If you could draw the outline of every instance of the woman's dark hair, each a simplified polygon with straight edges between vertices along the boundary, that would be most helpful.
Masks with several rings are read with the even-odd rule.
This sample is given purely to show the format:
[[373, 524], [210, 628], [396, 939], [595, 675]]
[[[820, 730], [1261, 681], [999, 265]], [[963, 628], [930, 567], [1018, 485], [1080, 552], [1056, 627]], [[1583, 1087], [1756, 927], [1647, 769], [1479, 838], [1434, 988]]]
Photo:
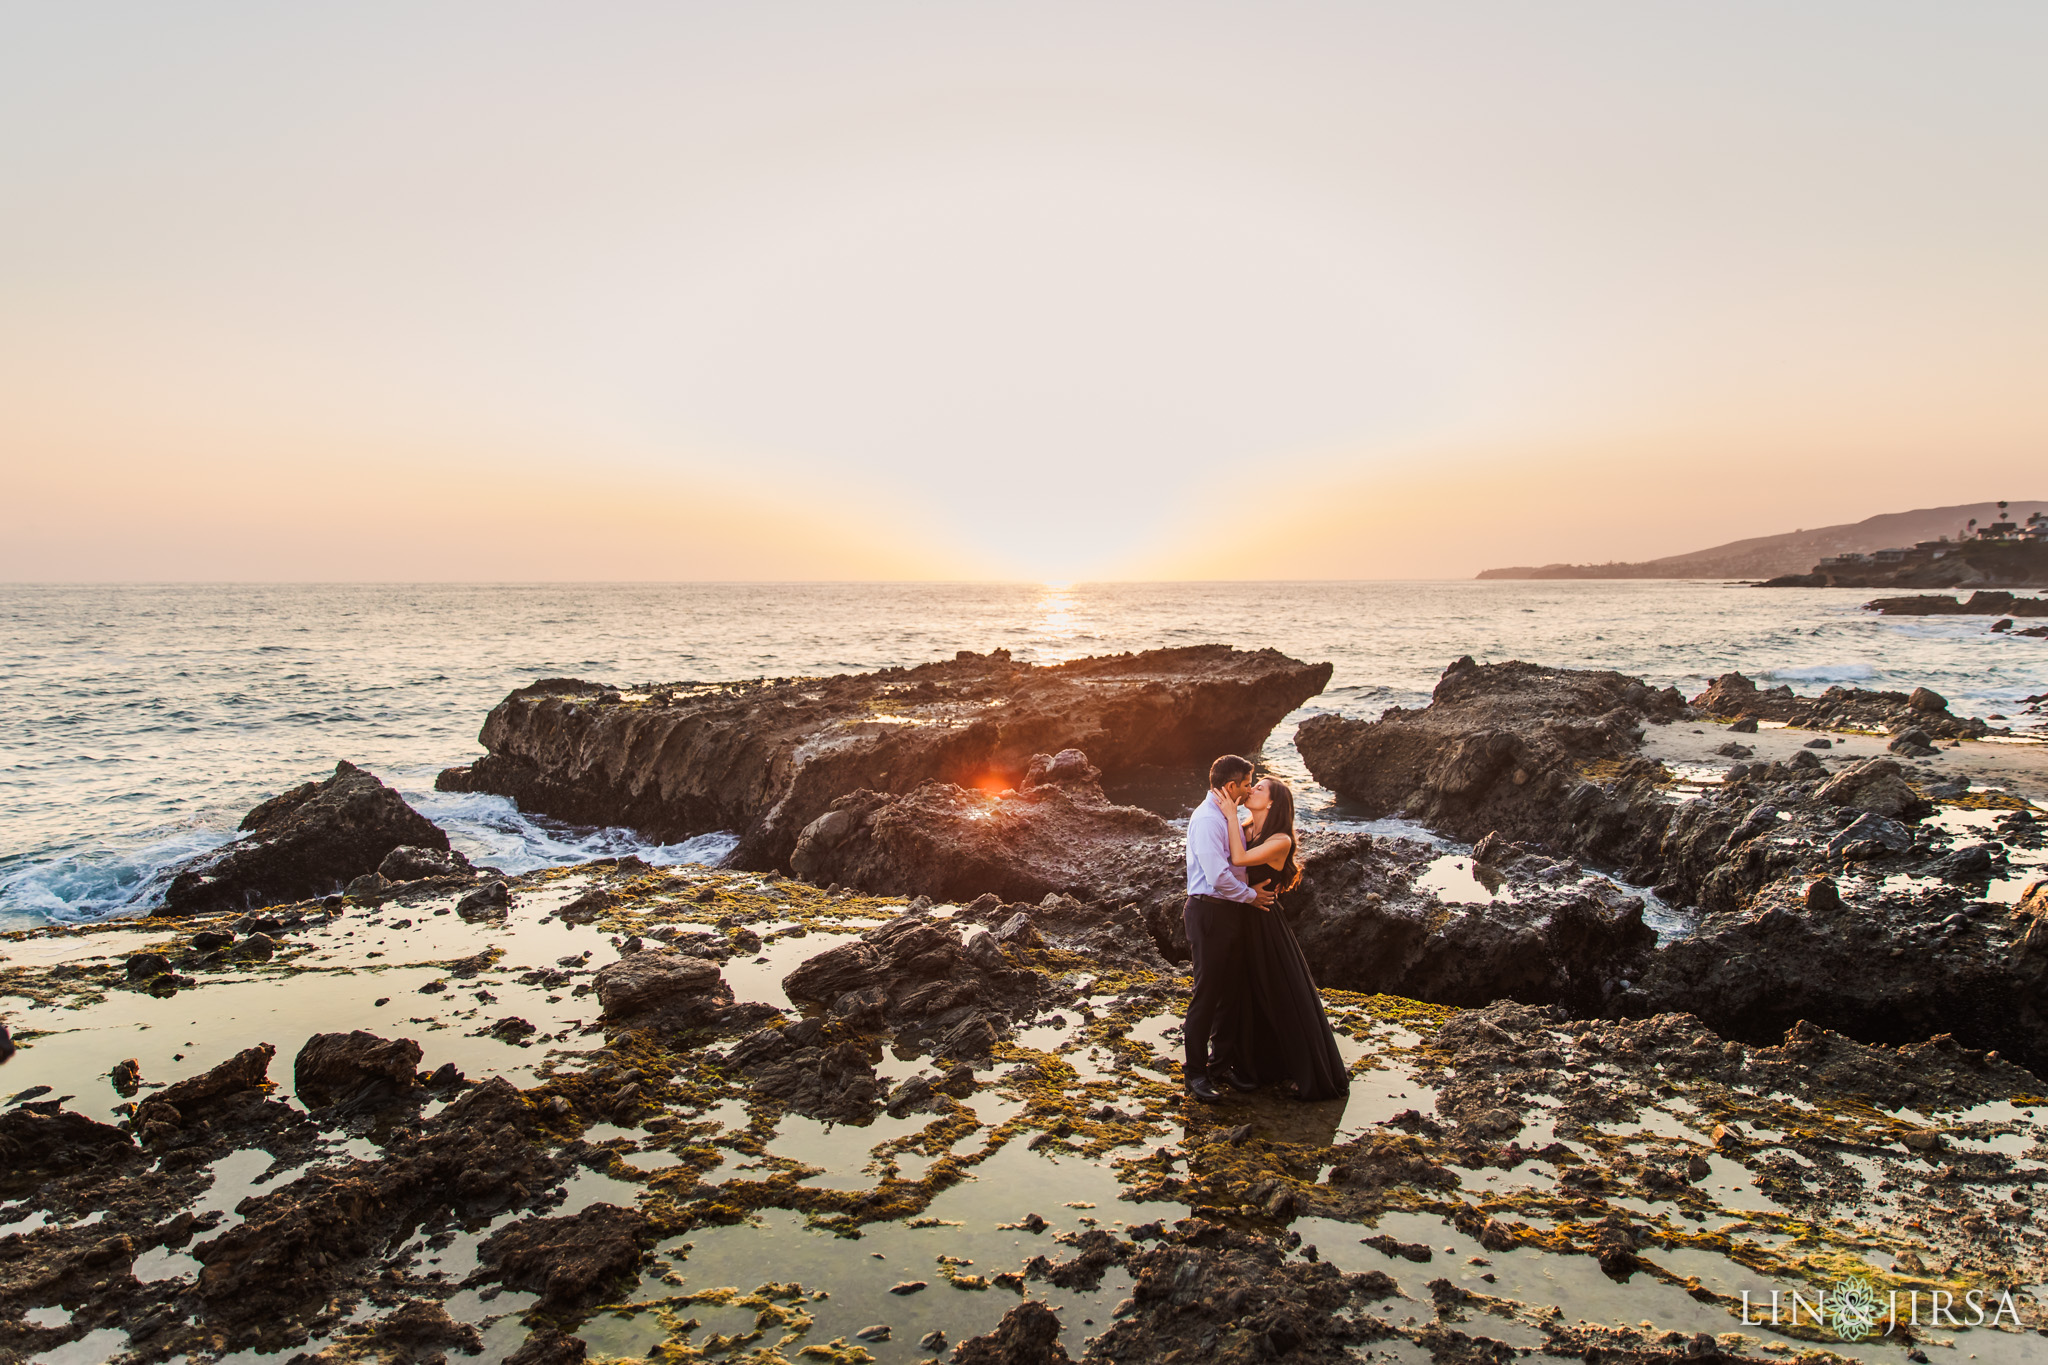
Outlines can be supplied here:
[[1295, 802], [1290, 788], [1280, 779], [1270, 776], [1265, 779], [1269, 788], [1271, 803], [1259, 828], [1260, 841], [1277, 833], [1286, 833], [1290, 841], [1285, 860], [1273, 883], [1278, 892], [1287, 892], [1299, 884], [1301, 875], [1296, 859], [1299, 838], [1295, 826]]

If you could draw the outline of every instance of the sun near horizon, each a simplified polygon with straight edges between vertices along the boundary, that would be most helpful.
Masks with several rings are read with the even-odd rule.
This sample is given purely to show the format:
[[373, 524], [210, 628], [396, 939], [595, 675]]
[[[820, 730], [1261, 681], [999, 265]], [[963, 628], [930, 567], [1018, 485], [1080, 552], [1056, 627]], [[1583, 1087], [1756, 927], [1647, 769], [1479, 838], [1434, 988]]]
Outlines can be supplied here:
[[1482, 0], [1439, 6], [913, 6], [555, 7], [18, 7], [0, 22], [0, 298], [0, 581], [918, 579], [1092, 580], [1464, 577], [1493, 564], [1645, 558], [1901, 509], [2024, 494], [2048, 447], [2048, 182], [2026, 173], [2048, 128], [2048, 12], [2036, 6], [1562, 4], [1541, 9]]

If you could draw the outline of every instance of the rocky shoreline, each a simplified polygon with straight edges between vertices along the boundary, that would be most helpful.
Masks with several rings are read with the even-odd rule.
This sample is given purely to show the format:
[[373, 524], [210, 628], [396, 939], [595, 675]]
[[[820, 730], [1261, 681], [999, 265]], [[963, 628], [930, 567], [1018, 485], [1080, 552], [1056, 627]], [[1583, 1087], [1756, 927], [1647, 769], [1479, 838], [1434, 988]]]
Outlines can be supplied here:
[[1966, 601], [1951, 596], [1925, 595], [1876, 599], [1865, 604], [1866, 609], [1885, 615], [1920, 616], [1985, 615], [1999, 618], [1988, 628], [1995, 633], [2011, 633], [2021, 637], [2048, 638], [2048, 625], [2017, 628], [2015, 618], [2023, 619], [2048, 616], [2048, 599], [2021, 597], [2009, 592], [1979, 590]]
[[994, 792], [1020, 784], [1033, 755], [1082, 748], [1116, 783], [1141, 784], [1151, 777], [1199, 772], [1218, 752], [1255, 751], [1280, 720], [1327, 685], [1332, 665], [1301, 663], [1270, 649], [1247, 653], [1222, 646], [1195, 646], [1037, 666], [1015, 662], [1004, 649], [981, 656], [964, 650], [953, 661], [865, 674], [733, 684], [674, 683], [632, 692], [572, 679], [544, 680], [514, 692], [488, 715], [480, 737], [488, 756], [440, 775], [441, 790], [490, 792], [513, 797], [524, 810], [589, 825], [623, 825], [667, 841], [721, 830], [739, 833], [731, 865], [763, 870], [784, 865], [806, 826], [855, 789], [905, 794], [930, 781]]
[[1994, 588], [2035, 588], [2048, 586], [2048, 547], [2037, 540], [2026, 541], [1986, 539], [1957, 541], [1941, 558], [1912, 557], [1901, 563], [1833, 567], [1817, 566], [1810, 572], [1781, 574], [1756, 585], [1764, 587], [1902, 588], [1915, 589]]
[[[1617, 674], [1455, 662], [1428, 707], [1364, 722], [1313, 716], [1297, 738], [1312, 771], [1364, 815], [1400, 813], [1470, 847], [1311, 831], [1288, 914], [1323, 984], [1353, 1081], [1349, 1101], [1300, 1106], [1269, 1092], [1204, 1109], [1178, 1089], [1180, 836], [1160, 814], [1117, 798], [1155, 781], [1173, 717], [1251, 749], [1329, 670], [1211, 646], [1034, 670], [978, 655], [866, 684], [821, 679], [706, 692], [701, 707], [539, 685], [508, 698], [503, 735], [555, 733], [595, 793], [692, 809], [691, 764], [775, 761], [747, 795], [754, 866], [719, 870], [612, 859], [515, 878], [465, 864], [374, 778], [350, 766], [251, 811], [248, 837], [192, 867], [177, 917], [10, 935], [0, 945], [13, 1097], [0, 1122], [0, 1359], [787, 1361], [1587, 1360], [2028, 1359], [2048, 1325], [2048, 1228], [2034, 1202], [2048, 1159], [2044, 832], [2031, 801], [1948, 772], [1999, 735], [1928, 692], [1782, 694], [1732, 674], [1691, 700]], [[1914, 1297], [1921, 1320], [1857, 1343], [1823, 1320], [1772, 1323], [1757, 1305], [1857, 1286]], [[2022, 1320], [1930, 1321], [1928, 1296], [1976, 1293]], [[1660, 936], [1618, 875], [1690, 910], [1688, 932]]]

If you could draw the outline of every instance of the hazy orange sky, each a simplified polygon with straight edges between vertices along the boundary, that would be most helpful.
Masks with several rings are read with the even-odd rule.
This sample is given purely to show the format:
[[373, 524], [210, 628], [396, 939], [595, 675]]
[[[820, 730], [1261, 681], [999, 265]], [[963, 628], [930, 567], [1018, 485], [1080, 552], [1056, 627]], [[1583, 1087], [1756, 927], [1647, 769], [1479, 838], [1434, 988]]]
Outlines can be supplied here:
[[0, 580], [1463, 576], [1495, 564], [1647, 557], [1896, 509], [2048, 494], [2048, 8], [2027, 3], [1602, 3], [748, 4], [11, 4], [0, 18]]

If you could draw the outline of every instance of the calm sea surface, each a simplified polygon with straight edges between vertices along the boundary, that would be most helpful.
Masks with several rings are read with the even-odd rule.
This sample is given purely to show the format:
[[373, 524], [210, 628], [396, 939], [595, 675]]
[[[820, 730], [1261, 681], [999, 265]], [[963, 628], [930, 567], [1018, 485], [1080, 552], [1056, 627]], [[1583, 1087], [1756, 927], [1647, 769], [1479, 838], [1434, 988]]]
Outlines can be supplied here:
[[[833, 673], [913, 664], [1001, 646], [1030, 661], [1213, 641], [1335, 662], [1333, 686], [1279, 729], [1265, 751], [1277, 769], [1307, 783], [1290, 739], [1296, 722], [1321, 710], [1361, 716], [1423, 702], [1442, 668], [1457, 656], [1615, 669], [1693, 692], [1725, 670], [1815, 691], [1831, 683], [1936, 688], [1960, 711], [1986, 714], [2048, 689], [2048, 644], [1987, 634], [1984, 618], [1881, 619], [1859, 610], [1864, 594], [1655, 582], [1518, 583], [1461, 581], [1279, 584], [935, 585], [349, 585], [0, 587], [0, 929], [106, 916], [147, 906], [166, 865], [226, 841], [247, 806], [351, 759], [390, 781], [473, 857], [513, 872], [627, 850], [664, 860], [707, 859], [726, 847], [717, 837], [652, 850], [625, 831], [579, 829], [524, 817], [502, 798], [434, 794], [433, 775], [480, 752], [475, 737], [485, 712], [511, 688], [551, 674], [623, 682]], [[1341, 821], [1327, 792], [1304, 790], [1304, 813]]]

